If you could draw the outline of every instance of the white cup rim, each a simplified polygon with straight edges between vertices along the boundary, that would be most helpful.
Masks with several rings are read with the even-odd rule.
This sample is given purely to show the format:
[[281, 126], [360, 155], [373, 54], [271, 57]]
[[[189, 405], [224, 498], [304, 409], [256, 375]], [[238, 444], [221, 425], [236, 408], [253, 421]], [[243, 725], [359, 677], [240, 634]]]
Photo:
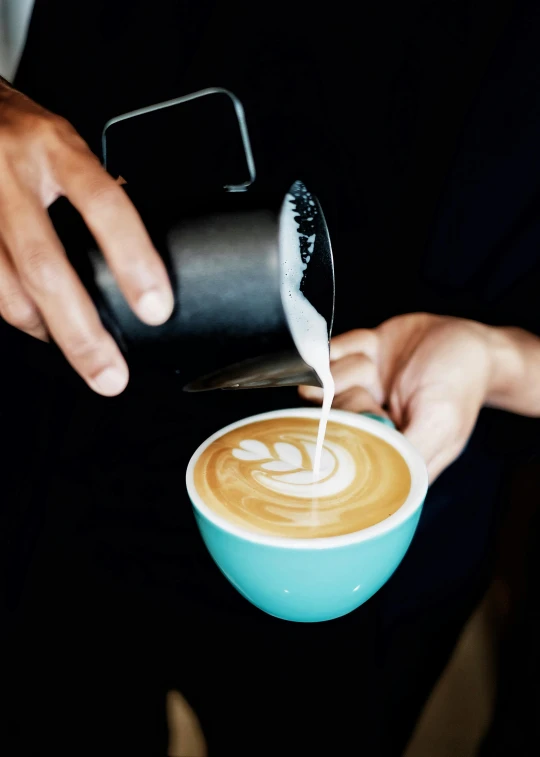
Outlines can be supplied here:
[[422, 505], [428, 489], [428, 475], [424, 461], [416, 450], [402, 434], [387, 425], [367, 416], [334, 409], [330, 413], [330, 420], [364, 430], [388, 442], [401, 454], [408, 466], [411, 476], [411, 487], [406, 500], [396, 512], [376, 524], [355, 532], [329, 537], [307, 538], [292, 538], [255, 532], [229, 521], [212, 510], [203, 500], [196, 490], [194, 482], [194, 469], [197, 461], [204, 450], [217, 439], [229, 432], [254, 422], [284, 417], [320, 418], [320, 408], [298, 408], [271, 411], [248, 417], [233, 423], [219, 430], [209, 437], [199, 446], [190, 459], [186, 473], [186, 483], [188, 494], [195, 509], [208, 520], [220, 529], [247, 541], [259, 544], [289, 549], [325, 549], [347, 546], [379, 537], [395, 529], [412, 516]]

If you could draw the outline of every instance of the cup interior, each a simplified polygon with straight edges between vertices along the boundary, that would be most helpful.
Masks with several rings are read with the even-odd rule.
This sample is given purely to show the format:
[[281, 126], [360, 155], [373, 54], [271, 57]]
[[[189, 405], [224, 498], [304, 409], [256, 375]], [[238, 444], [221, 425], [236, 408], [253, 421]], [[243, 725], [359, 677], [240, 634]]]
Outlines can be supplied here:
[[253, 532], [227, 520], [208, 507], [197, 491], [194, 482], [194, 470], [198, 459], [205, 449], [216, 440], [231, 431], [254, 422], [285, 417], [319, 419], [321, 410], [317, 408], [301, 408], [273, 411], [249, 417], [231, 424], [212, 435], [197, 448], [190, 460], [186, 474], [186, 483], [188, 494], [195, 509], [204, 517], [222, 530], [250, 542], [290, 549], [327, 549], [374, 539], [394, 529], [409, 518], [422, 506], [428, 487], [428, 477], [425, 464], [420, 455], [404, 436], [394, 429], [372, 418], [339, 410], [331, 410], [329, 420], [363, 430], [386, 441], [398, 451], [408, 466], [411, 477], [411, 487], [406, 500], [396, 512], [383, 520], [362, 530], [337, 536], [312, 538], [293, 538], [269, 535]]

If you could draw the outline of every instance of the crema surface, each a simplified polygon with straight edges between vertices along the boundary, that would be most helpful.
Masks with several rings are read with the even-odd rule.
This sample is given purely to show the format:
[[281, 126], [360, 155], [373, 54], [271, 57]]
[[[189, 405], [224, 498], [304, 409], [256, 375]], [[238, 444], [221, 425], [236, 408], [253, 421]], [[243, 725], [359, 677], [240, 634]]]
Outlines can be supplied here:
[[315, 477], [313, 470], [319, 421], [314, 419], [291, 417], [270, 419], [255, 422], [229, 432], [213, 442], [202, 452], [194, 467], [194, 482], [197, 491], [207, 505], [219, 515], [248, 530], [293, 538], [319, 538], [351, 533], [378, 523], [394, 513], [405, 501], [410, 491], [411, 479], [408, 467], [401, 455], [387, 442], [365, 431], [333, 421], [328, 422], [319, 475]]

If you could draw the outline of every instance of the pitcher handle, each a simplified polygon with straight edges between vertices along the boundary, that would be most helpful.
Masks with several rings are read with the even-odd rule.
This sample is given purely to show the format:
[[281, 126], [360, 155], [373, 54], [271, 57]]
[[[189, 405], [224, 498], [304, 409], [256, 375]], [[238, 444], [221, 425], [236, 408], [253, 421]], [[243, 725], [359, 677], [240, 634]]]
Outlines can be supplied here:
[[249, 180], [241, 184], [225, 185], [226, 192], [244, 192], [252, 185], [256, 177], [256, 170], [243, 106], [241, 102], [233, 93], [226, 89], [217, 87], [204, 89], [187, 95], [137, 109], [112, 118], [106, 123], [103, 129], [101, 142], [102, 146], [102, 164], [107, 170], [107, 150], [106, 133], [111, 126], [122, 121], [141, 115], [191, 101], [212, 94], [224, 94], [230, 98], [234, 107], [240, 131], [247, 166], [249, 174]]

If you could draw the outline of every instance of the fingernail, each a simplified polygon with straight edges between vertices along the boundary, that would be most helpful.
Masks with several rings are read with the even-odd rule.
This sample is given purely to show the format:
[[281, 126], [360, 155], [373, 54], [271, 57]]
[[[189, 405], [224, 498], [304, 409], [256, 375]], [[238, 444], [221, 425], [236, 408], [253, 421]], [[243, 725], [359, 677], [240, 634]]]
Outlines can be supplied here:
[[160, 292], [156, 290], [150, 290], [143, 295], [139, 300], [136, 307], [137, 313], [141, 319], [150, 325], [159, 325], [163, 323], [170, 317], [173, 307], [172, 299], [168, 292]]
[[94, 388], [100, 393], [107, 396], [114, 396], [120, 393], [124, 389], [127, 384], [128, 378], [127, 373], [115, 367], [108, 367], [96, 376], [91, 382]]

